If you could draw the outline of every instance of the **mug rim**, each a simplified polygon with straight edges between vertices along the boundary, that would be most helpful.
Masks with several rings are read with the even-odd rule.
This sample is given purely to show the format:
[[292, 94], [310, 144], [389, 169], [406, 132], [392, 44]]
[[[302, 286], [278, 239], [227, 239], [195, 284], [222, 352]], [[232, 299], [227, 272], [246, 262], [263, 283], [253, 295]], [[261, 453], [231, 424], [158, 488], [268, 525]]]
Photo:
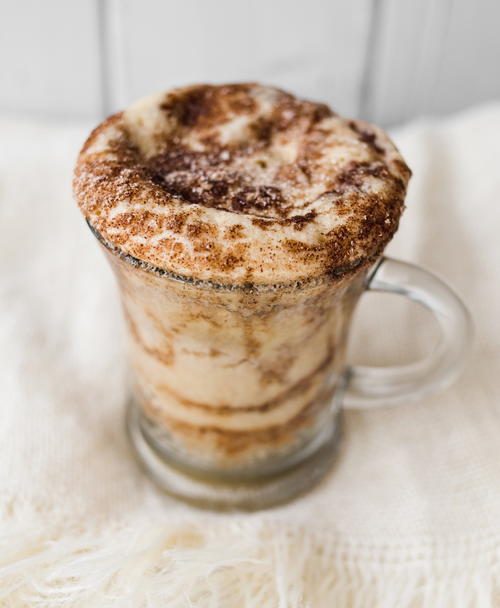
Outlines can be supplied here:
[[90, 230], [103, 247], [132, 266], [171, 280], [197, 287], [213, 289], [223, 291], [268, 292], [284, 289], [299, 289], [303, 287], [317, 286], [329, 280], [334, 281], [357, 269], [374, 264], [379, 260], [383, 253], [370, 257], [359, 258], [351, 264], [334, 269], [326, 273], [305, 279], [301, 281], [294, 281], [287, 283], [259, 283], [253, 282], [239, 283], [226, 283], [182, 275], [154, 265], [125, 252], [122, 248], [104, 238], [102, 234], [85, 218]]

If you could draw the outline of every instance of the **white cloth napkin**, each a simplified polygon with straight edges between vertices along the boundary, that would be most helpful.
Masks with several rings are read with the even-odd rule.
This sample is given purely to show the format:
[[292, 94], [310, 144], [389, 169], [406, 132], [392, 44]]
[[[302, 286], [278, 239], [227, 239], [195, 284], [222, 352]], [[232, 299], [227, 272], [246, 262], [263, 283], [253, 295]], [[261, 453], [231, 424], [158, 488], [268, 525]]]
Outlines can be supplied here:
[[[393, 134], [414, 172], [404, 218], [388, 253], [422, 265], [444, 277], [466, 301], [476, 322], [476, 340], [463, 376], [450, 390], [415, 405], [347, 414], [342, 451], [329, 477], [307, 496], [288, 505], [260, 513], [220, 515], [189, 508], [160, 493], [138, 470], [125, 437], [123, 421], [125, 374], [120, 315], [114, 278], [71, 198], [71, 167], [89, 126], [65, 126], [0, 120], [0, 296], [0, 512], [0, 606], [150, 607], [285, 608], [494, 606], [500, 599], [500, 105], [491, 105], [437, 123], [417, 122]], [[361, 306], [353, 336], [353, 360], [383, 364], [407, 361], [426, 352], [435, 337], [430, 316], [392, 296], [366, 295]]]

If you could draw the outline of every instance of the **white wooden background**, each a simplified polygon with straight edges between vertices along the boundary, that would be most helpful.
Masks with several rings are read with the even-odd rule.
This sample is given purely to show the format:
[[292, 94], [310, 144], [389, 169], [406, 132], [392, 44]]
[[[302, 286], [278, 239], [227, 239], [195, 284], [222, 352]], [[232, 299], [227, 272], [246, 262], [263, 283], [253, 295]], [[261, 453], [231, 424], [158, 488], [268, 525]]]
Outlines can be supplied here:
[[383, 124], [394, 124], [422, 114], [442, 114], [500, 96], [500, 0], [0, 0], [0, 112], [55, 118], [99, 118], [148, 93], [195, 81], [234, 81], [252, 79], [280, 85], [302, 95], [326, 101], [343, 114], [361, 116]]

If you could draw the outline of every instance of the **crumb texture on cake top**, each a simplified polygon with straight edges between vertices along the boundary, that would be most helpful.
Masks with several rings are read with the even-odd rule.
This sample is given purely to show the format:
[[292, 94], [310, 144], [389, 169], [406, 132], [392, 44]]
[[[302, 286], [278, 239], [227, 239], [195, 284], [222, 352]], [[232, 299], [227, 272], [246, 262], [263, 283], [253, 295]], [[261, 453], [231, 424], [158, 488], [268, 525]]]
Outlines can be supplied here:
[[410, 171], [395, 146], [381, 129], [359, 120], [343, 119], [323, 104], [302, 100], [278, 89], [252, 83], [226, 85], [194, 85], [147, 97], [106, 120], [91, 133], [79, 156], [75, 172], [74, 194], [86, 218], [103, 239], [130, 255], [161, 269], [200, 279], [229, 283], [285, 283], [330, 274], [378, 256], [398, 227]]

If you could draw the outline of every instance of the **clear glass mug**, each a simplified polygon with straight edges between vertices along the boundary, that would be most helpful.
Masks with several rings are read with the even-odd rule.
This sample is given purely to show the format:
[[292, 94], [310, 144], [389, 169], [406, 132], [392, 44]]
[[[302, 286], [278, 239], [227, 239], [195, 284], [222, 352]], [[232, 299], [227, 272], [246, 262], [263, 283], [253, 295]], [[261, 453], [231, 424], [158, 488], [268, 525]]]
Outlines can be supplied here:
[[[421, 268], [389, 258], [299, 284], [267, 286], [218, 284], [174, 275], [140, 261], [107, 242], [91, 227], [105, 250], [119, 284], [127, 330], [130, 372], [130, 399], [127, 417], [128, 432], [140, 463], [161, 488], [182, 499], [204, 507], [258, 509], [286, 501], [312, 486], [327, 472], [337, 451], [341, 408], [373, 408], [391, 406], [416, 400], [449, 384], [459, 372], [471, 338], [471, 321], [463, 303], [442, 281]], [[441, 327], [441, 341], [424, 360], [405, 366], [380, 368], [346, 366], [345, 353], [352, 314], [361, 295], [366, 289], [401, 294], [431, 310]]]

